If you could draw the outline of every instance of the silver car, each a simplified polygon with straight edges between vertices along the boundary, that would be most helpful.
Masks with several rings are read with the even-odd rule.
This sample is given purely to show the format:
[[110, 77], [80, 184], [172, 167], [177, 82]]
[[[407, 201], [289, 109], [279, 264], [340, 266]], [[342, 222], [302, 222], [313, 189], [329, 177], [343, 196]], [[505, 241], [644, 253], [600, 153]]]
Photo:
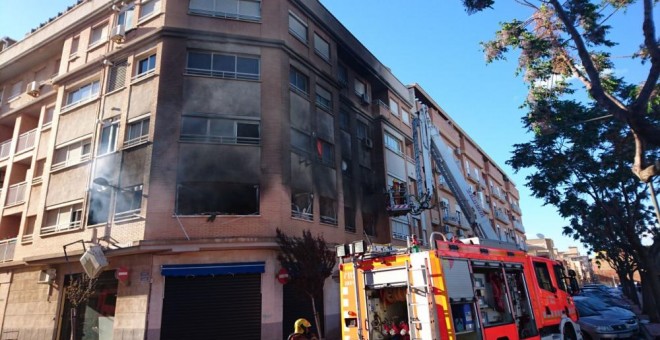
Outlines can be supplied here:
[[578, 322], [580, 326], [583, 337], [588, 340], [608, 339], [619, 338], [628, 338], [633, 336], [635, 332], [633, 330], [629, 329], [625, 322], [613, 319], [598, 312], [588, 307], [583, 303], [578, 303], [576, 300], [576, 306], [578, 310], [579, 316]]
[[634, 333], [638, 333], [640, 328], [637, 316], [630, 310], [616, 306], [609, 305], [595, 297], [585, 296], [574, 296], [574, 300], [577, 305], [581, 304], [610, 320], [618, 321], [624, 323], [628, 329]]

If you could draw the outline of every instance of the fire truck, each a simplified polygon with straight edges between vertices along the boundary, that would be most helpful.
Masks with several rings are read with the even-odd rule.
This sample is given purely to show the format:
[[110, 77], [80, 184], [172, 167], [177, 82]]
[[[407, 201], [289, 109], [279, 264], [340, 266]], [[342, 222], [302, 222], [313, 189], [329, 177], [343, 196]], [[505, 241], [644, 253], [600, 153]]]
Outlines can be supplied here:
[[[449, 238], [440, 233], [432, 232], [428, 242], [432, 249], [422, 249], [414, 235], [408, 238], [407, 246], [376, 245], [361, 241], [336, 246], [339, 263], [342, 338], [346, 340], [417, 339], [497, 340], [514, 339], [581, 339], [577, 312], [570, 293], [577, 285], [573, 272], [567, 277], [560, 262], [545, 258], [528, 255], [521, 244], [512, 239], [502, 239], [485, 215], [453, 159], [451, 152], [441, 139], [439, 133], [431, 123], [426, 107], [422, 106], [413, 122], [413, 135], [418, 183], [432, 183], [430, 161], [434, 162], [457, 199], [476, 236], [464, 239]], [[389, 192], [388, 212], [395, 216], [405, 213], [418, 213], [432, 205], [413, 199], [408, 199], [400, 186]], [[422, 182], [420, 169], [424, 169], [426, 182]], [[419, 192], [419, 196], [431, 197], [428, 193]]]

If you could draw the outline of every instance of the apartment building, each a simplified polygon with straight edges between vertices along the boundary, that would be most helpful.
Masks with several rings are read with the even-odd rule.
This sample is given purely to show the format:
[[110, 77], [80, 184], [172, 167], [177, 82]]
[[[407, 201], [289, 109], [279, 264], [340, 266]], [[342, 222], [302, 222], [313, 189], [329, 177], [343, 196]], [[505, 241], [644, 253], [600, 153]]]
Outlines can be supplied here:
[[[278, 339], [289, 333], [294, 319], [312, 314], [300, 293], [276, 280], [279, 265], [274, 235], [277, 228], [292, 236], [309, 229], [332, 244], [368, 238], [373, 242], [402, 244], [413, 233], [426, 240], [432, 231], [467, 231], [450, 193], [443, 189], [438, 175], [437, 196], [449, 202], [416, 217], [388, 216], [383, 201], [384, 189], [398, 183], [415, 190], [411, 122], [421, 102], [433, 108], [435, 122], [456, 150], [457, 158], [503, 237], [523, 238], [517, 190], [507, 177], [419, 86], [406, 87], [316, 0], [261, 1], [257, 0], [79, 0], [20, 40], [4, 39], [0, 53], [0, 218], [0, 318], [3, 339], [70, 338], [72, 305], [63, 292], [83, 271], [79, 258], [88, 248], [99, 246], [108, 262], [101, 273], [92, 297], [78, 308], [77, 339], [168, 339], [230, 337]], [[326, 338], [339, 337], [339, 290], [336, 278], [328, 278], [322, 301]]]

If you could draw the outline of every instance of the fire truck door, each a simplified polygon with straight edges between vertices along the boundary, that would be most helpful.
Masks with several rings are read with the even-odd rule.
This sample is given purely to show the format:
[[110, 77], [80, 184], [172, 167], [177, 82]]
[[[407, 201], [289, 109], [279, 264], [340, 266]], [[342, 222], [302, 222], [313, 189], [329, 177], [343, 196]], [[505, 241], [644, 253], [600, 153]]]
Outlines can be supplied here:
[[540, 306], [542, 306], [541, 315], [542, 321], [544, 325], [551, 323], [552, 324], [558, 323], [561, 318], [563, 310], [557, 297], [557, 289], [553, 284], [551, 277], [551, 270], [553, 269], [548, 267], [548, 263], [544, 261], [533, 261], [534, 271], [538, 287], [535, 287], [539, 293], [539, 297], [541, 302]]

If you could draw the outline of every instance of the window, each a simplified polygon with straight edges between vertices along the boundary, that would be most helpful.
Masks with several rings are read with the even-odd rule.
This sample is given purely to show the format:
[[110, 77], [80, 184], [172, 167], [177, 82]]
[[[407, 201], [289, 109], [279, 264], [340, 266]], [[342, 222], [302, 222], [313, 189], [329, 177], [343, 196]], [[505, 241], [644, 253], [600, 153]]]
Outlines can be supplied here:
[[187, 67], [186, 72], [190, 74], [201, 75], [205, 75], [222, 78], [233, 79], [260, 80], [260, 61], [258, 57], [241, 56], [235, 55], [206, 52], [190, 51], [188, 55]]
[[261, 1], [257, 0], [191, 0], [189, 7], [190, 13], [195, 14], [212, 16], [222, 18], [237, 19], [241, 20], [258, 21], [261, 19]]
[[317, 146], [317, 156], [321, 163], [326, 165], [333, 166], [334, 164], [334, 145], [321, 139], [317, 139], [316, 148]]
[[392, 220], [392, 239], [406, 240], [408, 236], [410, 236], [409, 226], [406, 222], [396, 220]]
[[98, 155], [102, 155], [110, 153], [116, 151], [117, 138], [119, 126], [119, 122], [115, 121], [106, 125], [105, 123], [102, 128], [101, 133], [99, 145], [97, 153]]
[[20, 96], [22, 92], [22, 81], [18, 81], [11, 86], [11, 89], [8, 97], [8, 101], [10, 101]]
[[119, 89], [124, 87], [126, 82], [126, 73], [128, 65], [127, 60], [122, 60], [124, 61], [115, 62], [113, 66], [111, 66], [109, 71], [107, 88], [106, 92], [111, 92]]
[[117, 25], [123, 25], [125, 30], [127, 31], [133, 27], [134, 6], [133, 2], [123, 6], [121, 9], [117, 18]]
[[142, 199], [143, 185], [134, 186], [123, 188], [117, 192], [115, 214], [114, 219], [117, 220], [129, 219], [137, 216], [141, 210], [141, 203]]
[[402, 120], [405, 124], [410, 125], [410, 113], [408, 111], [404, 110], [402, 110]]
[[555, 280], [557, 283], [558, 288], [564, 291], [568, 291], [564, 280], [565, 275], [564, 273], [564, 269], [561, 265], [555, 264], [553, 266], [555, 276]]
[[160, 0], [142, 0], [140, 7], [139, 21], [155, 13], [159, 5]]
[[309, 83], [307, 76], [303, 74], [295, 68], [290, 68], [290, 84], [294, 90], [305, 94], [309, 93], [308, 83]]
[[135, 77], [138, 78], [154, 72], [156, 60], [156, 53], [145, 58], [139, 60], [137, 64], [136, 75]]
[[91, 152], [91, 140], [85, 140], [57, 148], [54, 152], [53, 159], [53, 164], [51, 170], [54, 171], [64, 168], [71, 165], [77, 164], [84, 161], [89, 160]]
[[293, 13], [289, 13], [289, 32], [297, 38], [301, 40], [302, 42], [307, 43], [308, 38], [307, 35], [307, 25], [300, 19], [295, 15]]
[[402, 149], [401, 141], [388, 133], [384, 133], [385, 145], [387, 148], [399, 154], [402, 154], [403, 150]]
[[326, 197], [321, 196], [319, 200], [320, 206], [320, 219], [322, 223], [332, 224], [333, 225], [337, 225], [337, 203], [334, 199]]
[[534, 268], [538, 283], [540, 288], [552, 292], [554, 289], [551, 282], [549, 272], [546, 264], [542, 262], [534, 262]]
[[297, 218], [308, 220], [310, 221], [313, 220], [313, 193], [291, 187], [292, 194], [291, 195], [292, 217]]
[[181, 140], [191, 142], [202, 142], [226, 144], [259, 144], [260, 140], [260, 124], [256, 121], [239, 121], [231, 119], [217, 117], [199, 116], [188, 115], [182, 118]]
[[48, 210], [46, 212], [44, 225], [41, 229], [41, 235], [76, 229], [81, 228], [82, 216], [82, 202], [74, 205]]
[[53, 122], [53, 116], [55, 113], [55, 106], [51, 106], [46, 108], [46, 112], [44, 112], [44, 120], [42, 124], [43, 125], [48, 125]]
[[106, 23], [104, 23], [104, 24], [93, 27], [90, 34], [89, 42], [89, 46], [91, 47], [99, 44], [105, 41], [105, 39], [107, 36], [107, 27], [108, 27]]
[[333, 106], [332, 103], [332, 93], [322, 87], [317, 85], [316, 88], [316, 105], [326, 110], [331, 111]]
[[311, 153], [311, 139], [309, 135], [305, 133], [298, 130], [292, 129], [291, 132], [291, 143], [293, 148], [307, 156]]
[[128, 147], [140, 144], [146, 142], [148, 139], [150, 118], [148, 118], [133, 122], [128, 124], [127, 129], [125, 136], [124, 147]]
[[99, 94], [99, 90], [100, 88], [98, 79], [75, 90], [68, 92], [67, 96], [65, 108], [67, 108], [87, 100], [91, 99]]
[[350, 207], [345, 206], [344, 209], [345, 226], [345, 230], [350, 232], [354, 232], [356, 231], [355, 220], [355, 214], [354, 210]]
[[330, 60], [330, 47], [328, 42], [321, 37], [315, 33], [314, 36], [314, 48], [315, 52], [325, 60], [328, 61]]
[[228, 182], [197, 181], [195, 182], [183, 182], [178, 185], [176, 206], [177, 214], [182, 215], [253, 215], [259, 213], [259, 188], [258, 184], [251, 184]]
[[76, 57], [79, 46], [79, 36], [77, 36], [72, 39], [72, 41], [70, 51], [70, 58]]
[[397, 116], [399, 115], [399, 110], [398, 103], [392, 99], [390, 97], [389, 102], [389, 108], [392, 113]]
[[370, 137], [369, 128], [367, 124], [361, 121], [357, 121], [357, 138], [360, 140], [364, 140], [369, 138]]
[[360, 96], [365, 95], [366, 93], [366, 84], [363, 82], [357, 79], [355, 79], [354, 88], [356, 94]]
[[337, 75], [338, 81], [342, 87], [347, 87], [348, 81], [348, 73], [347, 69], [344, 65], [340, 64], [338, 66], [338, 71]]

